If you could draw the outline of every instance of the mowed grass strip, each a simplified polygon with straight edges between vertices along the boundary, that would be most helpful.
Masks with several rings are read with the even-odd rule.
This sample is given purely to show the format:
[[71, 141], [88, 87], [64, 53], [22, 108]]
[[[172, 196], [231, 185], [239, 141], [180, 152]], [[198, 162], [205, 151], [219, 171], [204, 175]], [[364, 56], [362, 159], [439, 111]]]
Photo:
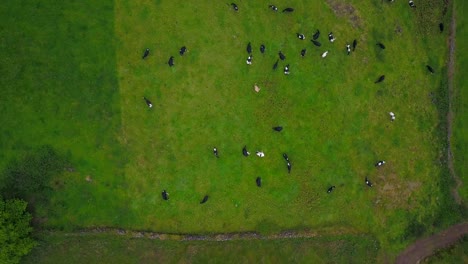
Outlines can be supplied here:
[[[354, 0], [340, 5], [333, 1], [318, 3], [291, 1], [287, 5], [296, 8], [292, 14], [276, 13], [268, 9], [268, 1], [238, 2], [239, 12], [235, 12], [225, 3], [198, 2], [192, 5], [180, 5], [166, 1], [116, 1], [116, 31], [118, 39], [118, 71], [121, 95], [123, 140], [131, 159], [126, 168], [127, 191], [132, 209], [140, 216], [133, 225], [147, 229], [171, 232], [223, 232], [256, 230], [266, 225], [269, 231], [302, 227], [347, 226], [377, 232], [387, 230], [384, 236], [396, 241], [402, 239], [409, 217], [421, 221], [434, 218], [438, 210], [440, 164], [438, 160], [441, 141], [436, 131], [439, 121], [438, 108], [430, 99], [441, 86], [447, 54], [446, 35], [438, 32], [438, 19], [443, 19], [443, 5], [432, 2], [420, 4], [434, 7], [429, 15], [436, 20], [428, 22], [405, 3], [362, 3]], [[240, 151], [245, 144], [252, 153], [259, 149], [265, 152], [265, 158], [243, 157]], [[322, 48], [314, 47], [309, 40], [316, 29], [320, 29]], [[345, 44], [358, 40], [357, 51], [347, 57]], [[287, 175], [286, 164], [280, 155], [287, 152], [293, 165], [292, 173]], [[246, 65], [248, 41], [253, 45], [253, 65]], [[272, 67], [280, 50], [287, 56], [274, 72]], [[388, 163], [381, 169], [373, 168], [374, 161], [385, 159]], [[153, 101], [154, 107], [149, 110], [143, 102], [143, 95]], [[162, 189], [169, 191], [170, 199], [167, 203], [160, 198]], [[375, 183], [371, 190], [363, 184], [366, 175]], [[430, 63], [438, 72], [431, 76], [424, 67]], [[151, 48], [151, 55], [145, 60], [140, 59], [145, 48]], [[181, 46], [187, 46], [189, 52], [182, 57], [177, 54]], [[275, 125], [283, 125], [284, 131], [277, 134], [270, 129]], [[333, 44], [328, 42], [327, 35], [332, 30], [337, 39]], [[264, 183], [262, 188], [255, 187], [255, 179], [260, 175]], [[199, 202], [205, 194], [211, 195], [208, 203], [199, 206]], [[286, 77], [281, 71], [287, 63], [292, 73]], [[306, 34], [307, 40], [302, 41], [296, 38], [297, 31]], [[170, 56], [175, 56], [175, 67], [169, 67], [167, 63]], [[387, 77], [382, 84], [373, 84], [383, 73]], [[220, 158], [216, 159], [211, 152], [215, 145], [219, 150]], [[352, 15], [342, 11], [343, 5], [353, 7]], [[304, 59], [299, 56], [301, 48], [307, 48], [308, 52]], [[398, 116], [393, 124], [389, 119], [390, 110]], [[259, 53], [259, 44], [266, 44], [266, 54]], [[329, 196], [325, 190], [332, 185], [338, 186]], [[262, 89], [258, 94], [252, 90], [255, 83]], [[385, 43], [386, 49], [382, 50], [376, 46], [377, 42]], [[326, 49], [330, 53], [324, 60], [320, 56]]]
[[[2, 173], [13, 159], [22, 160], [23, 156], [31, 154], [44, 145], [49, 145], [72, 164], [69, 172], [59, 175], [51, 181], [51, 186], [55, 191], [49, 204], [30, 204], [36, 208], [36, 218], [46, 226], [61, 227], [85, 226], [98, 224], [109, 225], [116, 225], [115, 218], [125, 211], [125, 205], [122, 201], [125, 194], [121, 192], [123, 180], [121, 168], [125, 162], [125, 152], [121, 151], [117, 138], [120, 133], [120, 104], [118, 84], [116, 76], [116, 57], [115, 53], [113, 5], [113, 1], [86, 1], [59, 3], [51, 1], [10, 1], [0, 7], [1, 32], [2, 38], [0, 42], [0, 84], [1, 88], [0, 103], [0, 150], [0, 169]], [[91, 184], [86, 181], [86, 176], [90, 176]]]
[[280, 262], [307, 263], [311, 262], [318, 263], [326, 262], [341, 263], [374, 263], [376, 258], [376, 250], [379, 246], [376, 240], [368, 236], [342, 236], [331, 238], [321, 238], [265, 240], [208, 241], [166, 241], [152, 240], [145, 238], [134, 238], [103, 234], [85, 234], [78, 236], [71, 236], [60, 233], [43, 235], [40, 244], [31, 254], [22, 261], [26, 263], [121, 263], [139, 263], [158, 262], [181, 263], [211, 263]]

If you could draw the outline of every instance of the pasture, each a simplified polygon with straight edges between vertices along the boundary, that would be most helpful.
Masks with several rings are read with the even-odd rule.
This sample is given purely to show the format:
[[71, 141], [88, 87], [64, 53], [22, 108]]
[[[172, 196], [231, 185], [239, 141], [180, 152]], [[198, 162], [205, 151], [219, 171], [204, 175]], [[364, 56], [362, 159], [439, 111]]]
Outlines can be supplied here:
[[[448, 190], [451, 185], [445, 162], [445, 141], [447, 30], [440, 33], [438, 23], [448, 24], [449, 15], [442, 1], [417, 1], [418, 8], [412, 9], [404, 1], [290, 1], [276, 4], [280, 11], [268, 10], [269, 1], [239, 1], [237, 13], [226, 2], [198, 1], [186, 5], [171, 1], [87, 1], [59, 3], [42, 1], [26, 5], [11, 1], [0, 8], [3, 40], [0, 44], [1, 87], [0, 168], [6, 175], [13, 166], [28, 166], [24, 157], [44, 145], [50, 146], [71, 165], [51, 178], [46, 203], [30, 200], [35, 211], [35, 224], [42, 228], [70, 230], [103, 226], [170, 233], [208, 234], [255, 231], [266, 234], [287, 230], [310, 230], [325, 235], [365, 234], [376, 238], [381, 248], [380, 257], [393, 256], [413, 239], [457, 221], [460, 217]], [[253, 64], [246, 65], [248, 42], [252, 44]], [[319, 28], [321, 47], [314, 46], [310, 40]], [[276, 70], [272, 69], [280, 50], [286, 55]], [[287, 170], [282, 153], [287, 153], [292, 165], [291, 174]], [[345, 47], [357, 39], [356, 50], [347, 55]], [[170, 193], [168, 202], [160, 198], [163, 189]], [[329, 43], [327, 34], [332, 31], [337, 40]], [[252, 154], [248, 157], [241, 155], [245, 145]], [[383, 159], [387, 163], [378, 169], [373, 164]], [[179, 49], [185, 45], [189, 51], [180, 57]], [[280, 12], [289, 5], [295, 9], [292, 13]], [[148, 108], [142, 97], [150, 99], [154, 107]], [[290, 64], [290, 75], [283, 74], [283, 67]], [[256, 177], [262, 177], [262, 188], [256, 187]], [[147, 47], [151, 53], [143, 61], [142, 54]], [[386, 75], [383, 83], [374, 83], [380, 75]], [[365, 185], [366, 176], [373, 182], [373, 188]], [[297, 39], [296, 33], [305, 33], [306, 40]], [[436, 73], [429, 74], [425, 65], [431, 65]], [[219, 150], [219, 159], [212, 154], [213, 146]], [[266, 157], [258, 158], [254, 151], [263, 151]], [[207, 194], [210, 199], [203, 205], [199, 201]], [[271, 130], [276, 125], [284, 126], [281, 132]], [[170, 68], [167, 63], [172, 55], [175, 65]], [[395, 122], [390, 121], [389, 111], [396, 114]], [[258, 50], [262, 43], [266, 48], [264, 55]], [[333, 185], [337, 187], [329, 195], [326, 190]], [[304, 57], [299, 54], [304, 47], [308, 51]], [[385, 50], [377, 46], [378, 42], [385, 44]], [[254, 90], [254, 84], [261, 88], [257, 94]], [[329, 50], [326, 59], [320, 56]]]

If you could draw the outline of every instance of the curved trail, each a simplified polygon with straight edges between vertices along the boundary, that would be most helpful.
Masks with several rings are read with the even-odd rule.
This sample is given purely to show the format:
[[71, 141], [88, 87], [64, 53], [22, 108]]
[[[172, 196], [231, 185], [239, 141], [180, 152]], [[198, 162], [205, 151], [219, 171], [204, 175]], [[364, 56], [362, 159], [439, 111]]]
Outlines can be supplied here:
[[455, 225], [439, 233], [427, 238], [421, 239], [417, 241], [413, 244], [409, 246], [406, 250], [397, 257], [396, 262], [398, 264], [410, 264], [417, 263], [427, 257], [431, 255], [438, 249], [444, 248], [453, 244], [457, 242], [464, 235], [468, 235], [468, 222]]

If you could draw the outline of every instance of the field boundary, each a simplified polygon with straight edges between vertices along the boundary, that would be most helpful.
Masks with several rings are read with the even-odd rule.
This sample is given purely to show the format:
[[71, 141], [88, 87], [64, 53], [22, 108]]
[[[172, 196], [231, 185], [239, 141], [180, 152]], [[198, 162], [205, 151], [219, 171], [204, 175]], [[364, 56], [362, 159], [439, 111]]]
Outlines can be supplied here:
[[222, 233], [207, 234], [203, 235], [201, 234], [180, 234], [129, 230], [117, 228], [111, 228], [103, 227], [101, 228], [96, 228], [84, 229], [74, 232], [64, 232], [53, 230], [47, 230], [39, 231], [39, 233], [54, 234], [62, 234], [65, 236], [83, 236], [101, 234], [125, 236], [133, 238], [145, 238], [155, 240], [191, 241], [222, 241], [245, 240], [266, 240], [287, 239], [310, 238], [333, 235], [353, 235], [357, 236], [362, 235], [366, 235], [368, 234], [354, 230], [339, 228], [334, 229], [332, 232], [294, 231], [285, 231], [273, 234], [265, 235], [255, 232]]

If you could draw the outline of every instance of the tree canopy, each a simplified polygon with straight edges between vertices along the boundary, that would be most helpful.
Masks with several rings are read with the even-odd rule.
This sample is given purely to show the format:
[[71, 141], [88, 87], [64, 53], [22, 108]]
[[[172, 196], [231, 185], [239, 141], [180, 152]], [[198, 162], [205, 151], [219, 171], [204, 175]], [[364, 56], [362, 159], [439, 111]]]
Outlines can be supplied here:
[[0, 263], [19, 263], [21, 257], [29, 253], [35, 245], [35, 241], [30, 236], [32, 229], [30, 223], [32, 216], [26, 210], [27, 203], [23, 200], [15, 199], [5, 200], [0, 197]]

